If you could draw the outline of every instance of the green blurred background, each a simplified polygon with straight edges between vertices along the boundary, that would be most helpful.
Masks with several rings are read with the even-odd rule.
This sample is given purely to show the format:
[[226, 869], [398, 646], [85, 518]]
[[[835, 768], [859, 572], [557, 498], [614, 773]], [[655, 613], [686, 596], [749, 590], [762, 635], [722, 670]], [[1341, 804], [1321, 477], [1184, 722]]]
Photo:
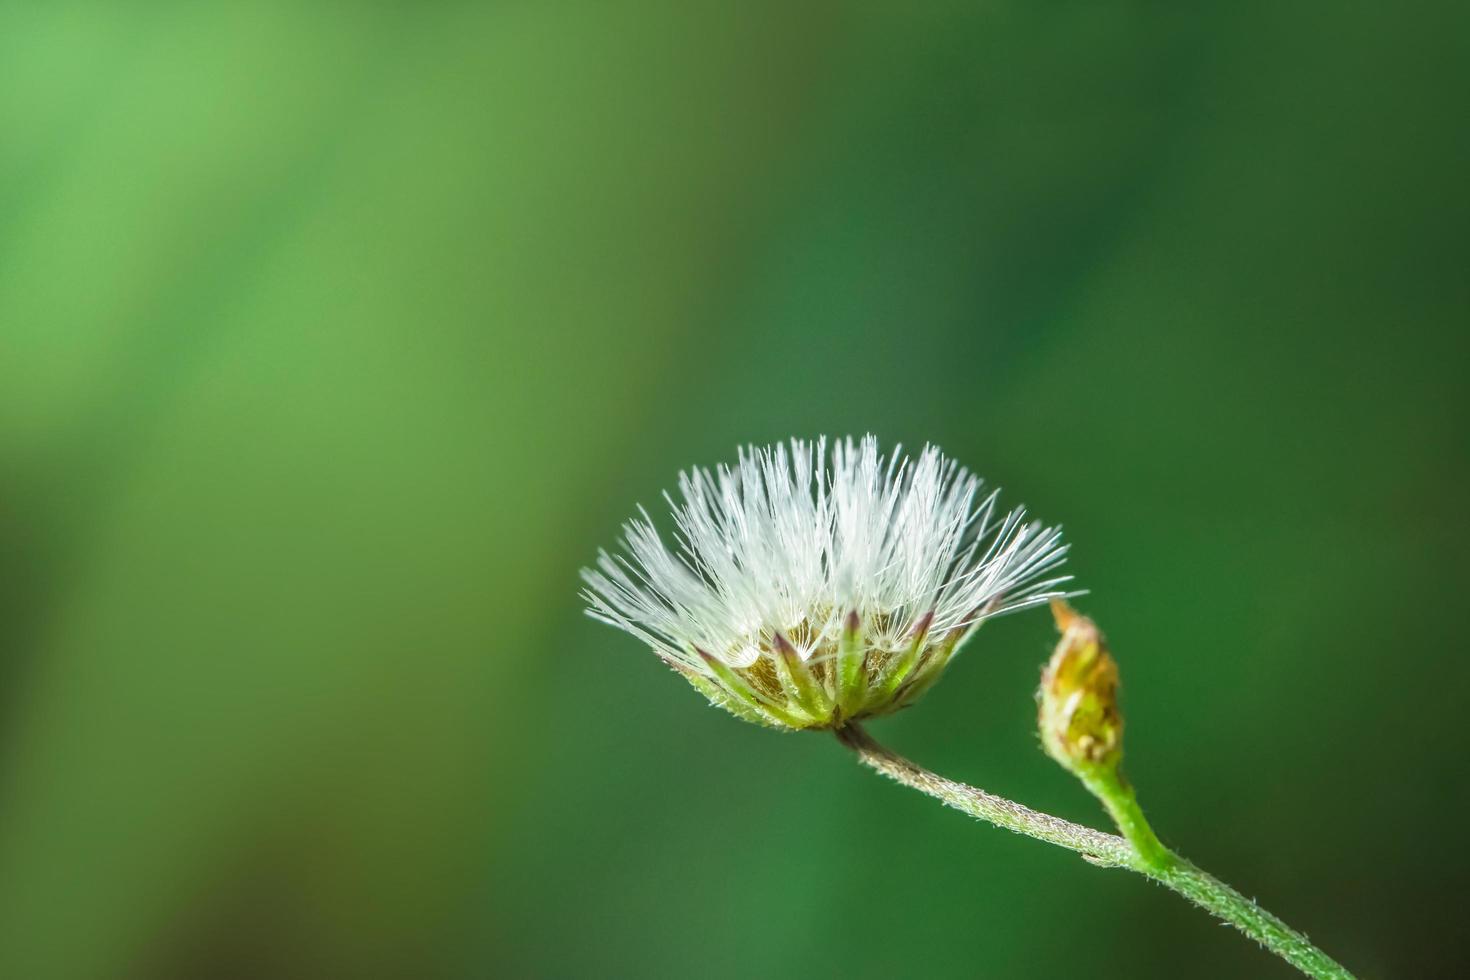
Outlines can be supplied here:
[[[1070, 533], [1076, 573], [1124, 665], [1130, 768], [1165, 839], [1277, 911], [1365, 976], [1463, 976], [1467, 547], [1470, 163], [1464, 5], [1067, 3], [972, 4], [4, 4], [0, 28], [0, 975], [7, 977], [1289, 977], [1288, 969], [1159, 888], [983, 826], [860, 770], [830, 737], [771, 735], [715, 712], [631, 639], [581, 617], [576, 571], [685, 466], [728, 460], [737, 444], [828, 432], [938, 445]], [[874, 726], [876, 736], [936, 769], [1072, 818], [1101, 823], [1095, 804], [1036, 748], [1031, 691], [1054, 634], [1039, 611], [990, 624], [920, 708]]]

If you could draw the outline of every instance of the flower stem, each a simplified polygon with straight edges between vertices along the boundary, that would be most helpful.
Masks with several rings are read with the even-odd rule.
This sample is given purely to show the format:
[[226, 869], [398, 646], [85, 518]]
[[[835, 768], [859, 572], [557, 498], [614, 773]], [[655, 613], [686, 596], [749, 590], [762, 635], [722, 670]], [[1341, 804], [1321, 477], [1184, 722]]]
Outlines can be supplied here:
[[965, 784], [946, 779], [886, 749], [857, 724], [850, 723], [836, 732], [838, 739], [856, 752], [863, 763], [898, 782], [927, 794], [958, 810], [1006, 829], [1075, 851], [1093, 863], [1109, 867], [1131, 867], [1137, 859], [1133, 850], [1123, 838], [1032, 810], [1020, 804]]
[[1275, 916], [1162, 845], [1145, 819], [1131, 788], [1120, 779], [1087, 785], [1103, 802], [1126, 836], [1108, 834], [1030, 809], [1012, 801], [938, 775], [886, 749], [857, 724], [850, 723], [836, 732], [840, 741], [853, 750], [864, 764], [896, 781], [931, 796], [956, 809], [1007, 829], [1078, 852], [1088, 861], [1099, 866], [1128, 868], [1151, 878], [1232, 925], [1307, 975], [1324, 980], [1353, 980], [1352, 974]]
[[1132, 786], [1126, 782], [1115, 766], [1092, 770], [1081, 768], [1079, 774], [1084, 784], [1103, 804], [1139, 859], [1148, 867], [1163, 867], [1168, 865], [1173, 856], [1157, 837], [1144, 817]]

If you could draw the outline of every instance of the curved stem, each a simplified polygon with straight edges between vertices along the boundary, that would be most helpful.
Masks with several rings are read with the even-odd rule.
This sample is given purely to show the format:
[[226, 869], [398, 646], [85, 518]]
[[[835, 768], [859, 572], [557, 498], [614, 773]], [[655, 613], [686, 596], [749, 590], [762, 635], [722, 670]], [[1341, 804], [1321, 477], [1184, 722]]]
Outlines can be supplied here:
[[886, 749], [857, 724], [849, 724], [835, 733], [866, 765], [896, 781], [931, 796], [956, 809], [1010, 830], [1076, 851], [1092, 863], [1102, 866], [1130, 868], [1160, 883], [1233, 926], [1309, 976], [1331, 980], [1353, 980], [1352, 974], [1312, 944], [1307, 938], [1224, 883], [1168, 850], [1157, 838], [1143, 817], [1130, 788], [1120, 782], [1089, 787], [1106, 805], [1128, 838], [1108, 834], [1043, 813], [968, 785], [944, 778]]
[[1093, 863], [1110, 867], [1131, 867], [1137, 858], [1134, 851], [1123, 838], [1032, 810], [1020, 804], [965, 784], [946, 779], [886, 749], [857, 724], [850, 723], [836, 732], [838, 739], [856, 752], [863, 763], [898, 782], [927, 794], [958, 810], [1001, 827], [1078, 852]]
[[1170, 853], [1168, 865], [1161, 867], [1141, 867], [1136, 869], [1232, 925], [1308, 976], [1333, 980], [1353, 980], [1352, 974], [1309, 941], [1307, 937], [1289, 927], [1280, 919], [1234, 889], [1186, 860]]

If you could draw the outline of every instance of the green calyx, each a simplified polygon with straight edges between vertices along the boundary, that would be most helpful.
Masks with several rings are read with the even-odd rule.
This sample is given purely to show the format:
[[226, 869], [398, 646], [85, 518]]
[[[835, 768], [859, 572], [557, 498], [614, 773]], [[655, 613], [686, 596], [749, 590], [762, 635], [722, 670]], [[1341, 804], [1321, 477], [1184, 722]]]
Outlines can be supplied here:
[[795, 644], [812, 642], [808, 636], [789, 637], [778, 630], [760, 644], [760, 656], [750, 665], [736, 668], [719, 656], [697, 648], [693, 650], [704, 669], [677, 664], [676, 668], [711, 702], [745, 720], [771, 727], [793, 730], [836, 729], [849, 722], [891, 713], [916, 701], [939, 677], [970, 628], [937, 635], [931, 633], [932, 613], [921, 616], [899, 644], [873, 642], [879, 632], [855, 610], [844, 617], [839, 636], [809, 648], [804, 658]]

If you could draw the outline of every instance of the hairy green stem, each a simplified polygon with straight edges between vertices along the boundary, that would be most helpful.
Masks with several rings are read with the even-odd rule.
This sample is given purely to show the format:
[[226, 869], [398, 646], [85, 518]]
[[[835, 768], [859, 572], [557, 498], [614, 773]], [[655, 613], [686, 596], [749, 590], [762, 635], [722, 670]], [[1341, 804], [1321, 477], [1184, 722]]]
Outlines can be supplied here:
[[925, 793], [956, 809], [1004, 828], [1075, 851], [1093, 863], [1110, 867], [1131, 867], [1137, 858], [1134, 851], [1123, 838], [1032, 810], [1020, 804], [965, 784], [946, 779], [886, 749], [857, 724], [850, 723], [835, 733], [841, 741], [856, 752], [865, 764], [896, 781]]
[[841, 742], [856, 752], [863, 764], [900, 783], [923, 792], [956, 809], [1006, 829], [1073, 850], [1092, 863], [1106, 867], [1130, 868], [1160, 883], [1227, 922], [1309, 976], [1326, 980], [1353, 980], [1352, 974], [1275, 916], [1162, 845], [1144, 819], [1131, 788], [1117, 778], [1087, 779], [1088, 788], [1100, 797], [1126, 836], [1108, 834], [1039, 812], [977, 788], [942, 777], [886, 749], [857, 724], [849, 724], [835, 733]]
[[1140, 860], [1149, 867], [1165, 867], [1173, 856], [1157, 837], [1144, 817], [1132, 788], [1119, 774], [1117, 766], [1090, 771], [1081, 769], [1080, 777], [1085, 786], [1101, 801]]

